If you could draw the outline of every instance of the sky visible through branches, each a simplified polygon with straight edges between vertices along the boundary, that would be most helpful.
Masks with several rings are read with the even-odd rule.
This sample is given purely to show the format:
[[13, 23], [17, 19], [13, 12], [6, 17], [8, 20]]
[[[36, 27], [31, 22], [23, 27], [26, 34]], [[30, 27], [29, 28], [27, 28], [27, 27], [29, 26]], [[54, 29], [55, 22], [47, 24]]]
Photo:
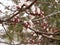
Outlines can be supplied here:
[[[3, 19], [6, 15], [7, 13], [7, 16], [13, 13], [14, 9], [15, 10], [17, 9], [13, 7], [15, 6], [17, 5], [13, 2], [11, 1], [13, 0], [0, 0], [0, 19]], [[5, 31], [3, 27], [2, 28], [2, 24], [0, 24], [0, 35], [4, 35], [5, 33]], [[12, 7], [14, 8], [13, 11], [9, 10], [5, 7], [9, 7], [9, 9], [13, 8]], [[7, 40], [3, 39], [0, 38], [0, 42], [1, 41], [5, 42]], [[0, 45], [6, 45], [8, 44], [2, 43], [0, 43]], [[7, 29], [7, 25], [3, 26]], [[2, 12], [3, 12], [3, 13], [2, 14]]]

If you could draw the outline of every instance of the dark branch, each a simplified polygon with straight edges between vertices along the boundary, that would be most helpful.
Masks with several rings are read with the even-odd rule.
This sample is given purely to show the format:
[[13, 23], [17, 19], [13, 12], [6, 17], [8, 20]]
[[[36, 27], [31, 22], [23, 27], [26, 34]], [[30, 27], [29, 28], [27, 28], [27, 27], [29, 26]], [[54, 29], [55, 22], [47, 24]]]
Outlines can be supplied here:
[[16, 14], [12, 14], [14, 15], [9, 18], [5, 20], [8, 21], [18, 14], [21, 14], [19, 13], [25, 11], [25, 10], [30, 8], [37, 0], [36, 0], [32, 2], [29, 6], [22, 10], [22, 8], [20, 9], [19, 10]]

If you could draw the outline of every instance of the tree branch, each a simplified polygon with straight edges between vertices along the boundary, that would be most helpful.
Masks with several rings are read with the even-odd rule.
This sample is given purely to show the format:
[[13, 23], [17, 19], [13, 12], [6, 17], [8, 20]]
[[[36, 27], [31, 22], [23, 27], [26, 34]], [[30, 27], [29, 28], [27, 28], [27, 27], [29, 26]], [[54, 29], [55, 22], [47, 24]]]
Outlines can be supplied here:
[[30, 8], [37, 0], [34, 0], [29, 6], [24, 9], [20, 8], [22, 9], [19, 9], [19, 10], [16, 14], [12, 14], [14, 15], [9, 18], [5, 20], [8, 21], [21, 12], [25, 11], [25, 10]]
[[[60, 41], [60, 40], [53, 37], [49, 37], [48, 35], [56, 35], [54, 34], [45, 33], [40, 31], [39, 32], [29, 27], [29, 29], [30, 29], [35, 32], [35, 33], [43, 36], [49, 39], [56, 40], [56, 41]], [[60, 34], [59, 33], [59, 35], [60, 35]]]
[[33, 20], [34, 21], [38, 21], [42, 19], [45, 19], [49, 17], [53, 16], [57, 14], [60, 14], [60, 11], [56, 11], [58, 12], [54, 12], [50, 14], [49, 14], [43, 18], [41, 18]]

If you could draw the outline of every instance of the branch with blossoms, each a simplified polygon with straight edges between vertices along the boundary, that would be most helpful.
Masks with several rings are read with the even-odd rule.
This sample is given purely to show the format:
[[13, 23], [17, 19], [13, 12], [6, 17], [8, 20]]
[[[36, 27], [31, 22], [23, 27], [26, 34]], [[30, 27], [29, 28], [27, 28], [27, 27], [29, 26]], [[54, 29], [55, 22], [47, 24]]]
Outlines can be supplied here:
[[[13, 14], [13, 16], [10, 17], [11, 17], [5, 20], [0, 20], [0, 23], [2, 23], [2, 22], [13, 22], [13, 21], [10, 21], [14, 17], [22, 11], [22, 12], [30, 8], [37, 0], [33, 1], [30, 5], [22, 10], [23, 6], [25, 6], [25, 5], [22, 5], [22, 7], [21, 8], [17, 7], [19, 9], [17, 13]], [[44, 17], [38, 19], [32, 20], [34, 22], [34, 21], [38, 21], [42, 19], [45, 19], [49, 17], [56, 15], [57, 14], [60, 13], [60, 11], [57, 12], [54, 12]], [[31, 15], [41, 15], [41, 13], [40, 14], [36, 13], [37, 14], [25, 12], [30, 15], [31, 14]], [[43, 33], [48, 35], [59, 35], [59, 34], [47, 34], [48, 33], [42, 32]], [[41, 32], [40, 32], [41, 33]]]
[[[28, 26], [27, 24], [23, 23], [23, 21], [20, 21], [19, 23], [27, 28], [28, 28], [33, 31], [38, 35], [42, 35], [42, 36], [47, 38], [50, 39], [58, 41], [60, 41], [60, 40], [53, 37], [48, 36], [51, 35], [60, 35], [60, 33], [50, 33], [39, 31], [36, 30], [29, 27]], [[6, 30], [6, 29], [5, 28], [5, 30]]]
[[50, 14], [49, 14], [43, 18], [40, 18], [32, 21], [38, 21], [42, 19], [45, 19], [49, 17], [55, 16], [56, 14], [60, 14], [60, 11], [56, 11], [58, 12], [54, 12]]
[[24, 5], [22, 5], [22, 6], [15, 15], [14, 13], [13, 16], [12, 16], [9, 18], [5, 20], [8, 21], [14, 17], [21, 12], [22, 12], [30, 8], [37, 0], [34, 0], [30, 5], [23, 9], [22, 9]]
[[37, 34], [42, 35], [42, 36], [47, 38], [50, 39], [58, 41], [60, 41], [60, 40], [53, 37], [47, 36], [50, 35], [60, 35], [60, 34], [53, 34], [44, 32], [38, 31], [37, 31], [29, 27], [29, 29], [30, 29], [36, 33]]
[[[30, 5], [23, 9], [22, 10], [23, 6], [24, 6], [26, 5], [22, 5], [20, 9], [20, 7], [17, 7], [18, 11], [17, 13], [11, 14], [14, 15], [9, 18], [5, 20], [1, 20], [0, 18], [0, 23], [3, 22], [9, 21], [10, 20], [21, 12], [22, 12], [30, 8], [37, 0], [34, 0]], [[7, 9], [11, 10], [8, 8], [7, 8]], [[3, 5], [2, 2], [1, 4]]]
[[[18, 12], [14, 14], [11, 15], [14, 15], [9, 18], [5, 20], [1, 20], [0, 18], [0, 23], [5, 22], [10, 20], [18, 14], [20, 13], [20, 10], [21, 12], [25, 11], [25, 10], [30, 8], [37, 0], [34, 1], [27, 7], [22, 10], [21, 10], [22, 9], [24, 5], [21, 6], [21, 8], [20, 7], [16, 7], [19, 8]], [[60, 13], [60, 11], [56, 11], [58, 12], [54, 12], [48, 15], [43, 18], [40, 18], [32, 21], [37, 21], [43, 19], [53, 16], [59, 13]], [[35, 15], [41, 15], [39, 14], [30, 13], [28, 14]], [[8, 9], [10, 10], [9, 7]], [[2, 4], [2, 3], [1, 2], [1, 4]]]
[[[34, 29], [27, 26], [29, 25], [29, 22], [25, 23], [20, 19], [20, 21], [18, 21], [18, 17], [14, 19], [14, 21], [10, 19], [13, 19], [16, 16], [21, 13], [20, 13], [25, 11], [25, 13], [27, 13], [28, 15], [33, 15], [34, 16], [38, 15], [38, 16], [41, 16], [41, 18], [38, 19], [35, 19], [35, 20], [31, 20], [32, 22], [39, 21], [42, 19], [42, 20], [48, 18], [49, 17], [55, 16], [56, 14], [60, 14], [60, 11], [54, 12], [46, 16], [44, 16], [44, 12], [41, 11], [40, 13], [36, 12], [35, 13], [31, 12], [30, 13], [26, 12], [27, 9], [30, 9], [32, 6], [37, 0], [35, 0], [28, 6], [24, 4], [21, 6], [21, 8], [17, 6], [18, 11], [16, 13], [13, 13], [12, 16], [5, 20], [2, 20], [0, 19], [0, 22], [1, 24], [5, 22], [7, 22], [5, 24], [8, 24], [9, 25], [9, 23], [13, 23], [14, 26], [16, 23], [19, 23], [26, 27], [25, 28], [29, 28], [31, 30], [34, 31], [36, 34], [41, 35], [44, 37], [48, 38], [49, 39], [60, 41], [60, 40], [57, 39], [53, 37], [50, 37], [49, 35], [60, 35], [59, 33], [47, 33], [47, 32], [43, 32], [43, 31], [36, 31], [36, 30], [34, 30]], [[4, 27], [4, 25], [2, 25], [3, 27], [6, 30]], [[7, 31], [6, 34], [10, 37], [7, 33]], [[26, 6], [25, 8], [22, 7]], [[10, 9], [9, 9], [10, 10]], [[45, 24], [45, 23], [44, 24]], [[46, 26], [46, 25], [45, 25]], [[44, 27], [44, 26], [43, 26]]]

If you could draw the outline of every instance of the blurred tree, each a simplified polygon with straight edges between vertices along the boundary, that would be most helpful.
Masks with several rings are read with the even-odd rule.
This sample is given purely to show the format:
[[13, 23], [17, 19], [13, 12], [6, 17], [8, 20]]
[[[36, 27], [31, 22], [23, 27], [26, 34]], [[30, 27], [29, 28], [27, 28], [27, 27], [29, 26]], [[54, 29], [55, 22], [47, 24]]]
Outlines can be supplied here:
[[[13, 45], [11, 44], [16, 44], [16, 45], [19, 44], [19, 45], [22, 44], [33, 44], [31, 45], [36, 44], [37, 44], [41, 45], [39, 44], [44, 45], [58, 45], [56, 44], [60, 45], [60, 35], [59, 37], [60, 33], [60, 4], [59, 0], [11, 0], [17, 5], [15, 5], [10, 9], [8, 6], [7, 9], [13, 12], [10, 16], [9, 14], [9, 17], [5, 17], [2, 21], [0, 18], [1, 21], [0, 21], [2, 25], [6, 32], [7, 33], [3, 35], [3, 39], [4, 37], [7, 41], [8, 39], [8, 44]], [[4, 26], [4, 25], [8, 25], [8, 27], [6, 30]], [[17, 41], [17, 44], [16, 43]]]

